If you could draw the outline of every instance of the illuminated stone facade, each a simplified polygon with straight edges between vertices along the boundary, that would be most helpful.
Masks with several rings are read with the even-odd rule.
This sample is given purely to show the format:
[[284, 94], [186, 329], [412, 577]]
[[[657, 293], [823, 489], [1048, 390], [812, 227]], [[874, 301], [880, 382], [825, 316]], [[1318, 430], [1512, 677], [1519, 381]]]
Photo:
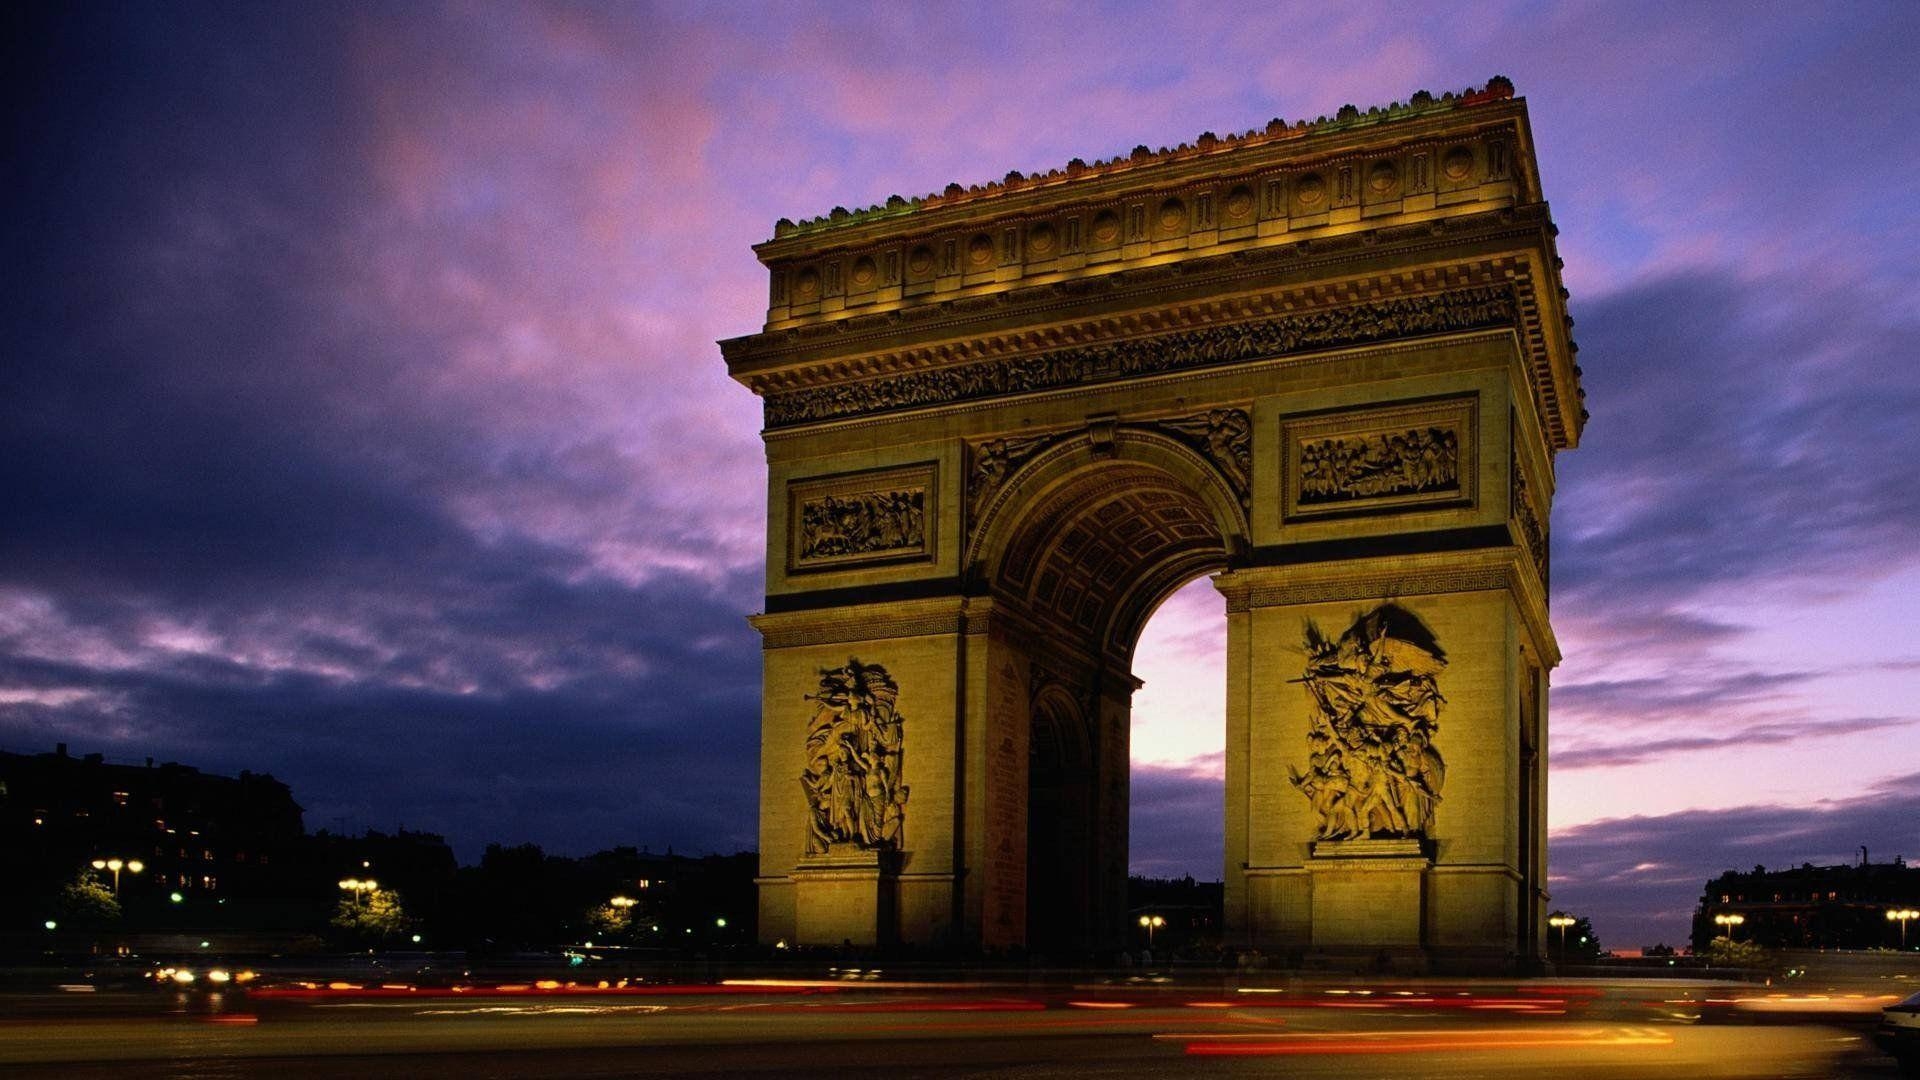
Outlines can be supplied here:
[[[1226, 915], [1232, 940], [1309, 962], [1388, 953], [1401, 962], [1526, 966], [1544, 942], [1545, 683], [1559, 655], [1547, 620], [1546, 533], [1557, 452], [1575, 445], [1585, 419], [1548, 212], [1539, 187], [1524, 103], [1497, 79], [1484, 89], [1238, 135], [1058, 171], [780, 226], [756, 251], [771, 276], [765, 329], [721, 344], [731, 375], [764, 399], [769, 515], [762, 752], [760, 926], [766, 940], [1070, 951], [1118, 947], [1124, 940], [1131, 653], [1158, 602], [1202, 574], [1227, 597]], [[881, 704], [821, 713], [820, 688], [876, 667], [885, 675]]]

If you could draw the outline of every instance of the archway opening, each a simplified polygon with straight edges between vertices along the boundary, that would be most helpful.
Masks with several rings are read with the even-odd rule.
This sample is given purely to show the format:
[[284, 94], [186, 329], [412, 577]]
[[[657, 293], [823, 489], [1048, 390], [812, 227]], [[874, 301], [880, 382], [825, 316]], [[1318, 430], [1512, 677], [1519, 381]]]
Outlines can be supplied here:
[[[1230, 545], [1215, 506], [1167, 469], [1135, 461], [1107, 459], [1074, 471], [1035, 497], [1010, 535], [994, 579], [994, 598], [1022, 625], [1028, 670], [1028, 747], [1026, 867], [1027, 941], [1034, 950], [1054, 954], [1107, 950], [1126, 944], [1132, 705], [1139, 682], [1132, 669], [1136, 644], [1149, 617], [1184, 586], [1227, 567]], [[1211, 825], [1216, 865], [1220, 821]]]
[[[1131, 948], [1150, 944], [1161, 954], [1219, 934], [1224, 842], [1226, 626], [1225, 599], [1204, 576], [1179, 588], [1155, 610], [1139, 636], [1131, 669], [1142, 685], [1133, 698], [1131, 737], [1128, 928]], [[1137, 923], [1140, 917], [1166, 919], [1150, 933]]]

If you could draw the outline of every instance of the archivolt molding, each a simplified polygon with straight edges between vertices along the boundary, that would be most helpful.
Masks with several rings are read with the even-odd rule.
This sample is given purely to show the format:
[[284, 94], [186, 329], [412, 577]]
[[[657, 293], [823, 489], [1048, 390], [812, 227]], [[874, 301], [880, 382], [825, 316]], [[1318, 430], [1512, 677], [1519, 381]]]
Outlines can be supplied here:
[[[1019, 438], [1016, 454], [1004, 450], [993, 456], [983, 455], [983, 448], [1017, 440], [990, 439], [970, 449], [967, 502], [972, 509], [967, 524], [966, 565], [982, 561], [988, 553], [1002, 554], [1025, 517], [1013, 508], [1024, 505], [1031, 511], [1044, 506], [1045, 498], [1084, 468], [1106, 460], [1146, 466], [1167, 474], [1175, 486], [1185, 489], [1207, 505], [1229, 551], [1250, 534], [1247, 505], [1222, 470], [1190, 442], [1191, 436], [1158, 430], [1161, 420], [1100, 425]], [[1124, 485], [1120, 480], [1105, 483], [1095, 480], [1085, 491], [1088, 495]], [[1218, 410], [1246, 415], [1243, 409]], [[994, 463], [983, 471], [983, 460]]]

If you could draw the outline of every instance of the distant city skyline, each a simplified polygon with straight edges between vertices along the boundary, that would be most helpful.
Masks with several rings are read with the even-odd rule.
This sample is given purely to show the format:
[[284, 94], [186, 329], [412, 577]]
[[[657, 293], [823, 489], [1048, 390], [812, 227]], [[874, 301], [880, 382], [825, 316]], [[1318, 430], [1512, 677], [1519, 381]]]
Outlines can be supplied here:
[[[1837, 9], [1503, 3], [1415, 15], [1382, 4], [1276, 10], [1270, 5], [918, 8], [833, 6], [493, 7], [476, 19], [416, 7], [48, 8], [20, 17], [7, 321], [14, 360], [0, 376], [0, 747], [266, 771], [292, 786], [316, 828], [338, 818], [445, 833], [465, 860], [486, 840], [530, 841], [569, 855], [634, 841], [721, 853], [755, 846], [759, 643], [742, 616], [761, 607], [765, 495], [758, 401], [727, 378], [714, 341], [759, 328], [766, 284], [751, 251], [776, 221], [1227, 132], [1511, 78], [1530, 106], [1594, 414], [1581, 449], [1561, 457], [1553, 527], [1554, 621], [1567, 660], [1553, 676], [1549, 791], [1554, 905], [1589, 916], [1608, 946], [1682, 942], [1702, 883], [1727, 868], [1920, 854], [1920, 647], [1910, 634], [1920, 586], [1920, 336], [1920, 144], [1908, 129], [1920, 95], [1894, 42], [1920, 39], [1920, 10], [1892, 2]], [[1132, 864], [1143, 873], [1219, 877], [1222, 602], [1202, 580], [1162, 606], [1137, 654]]]

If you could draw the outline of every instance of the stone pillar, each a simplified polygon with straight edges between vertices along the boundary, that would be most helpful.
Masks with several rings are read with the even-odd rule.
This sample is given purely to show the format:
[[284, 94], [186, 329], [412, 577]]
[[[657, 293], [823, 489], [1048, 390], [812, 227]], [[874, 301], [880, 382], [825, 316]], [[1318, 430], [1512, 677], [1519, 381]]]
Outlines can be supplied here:
[[[1431, 960], [1453, 969], [1509, 970], [1523, 961], [1522, 933], [1533, 897], [1522, 893], [1529, 861], [1520, 844], [1538, 844], [1542, 802], [1521, 784], [1521, 680], [1540, 677], [1524, 660], [1528, 632], [1512, 591], [1514, 554], [1495, 551], [1377, 561], [1370, 576], [1349, 563], [1321, 579], [1308, 568], [1239, 570], [1216, 579], [1229, 604], [1227, 793], [1228, 797], [1228, 919], [1239, 941], [1309, 963], [1366, 964], [1385, 950], [1401, 968], [1418, 969]], [[1394, 708], [1395, 673], [1381, 680], [1382, 705], [1341, 698], [1356, 746], [1354, 765], [1326, 764], [1316, 774], [1314, 719], [1320, 707], [1306, 676], [1312, 660], [1308, 623], [1331, 642], [1389, 603], [1431, 633], [1438, 718], [1431, 731], [1432, 771], [1425, 780], [1438, 795], [1424, 828], [1383, 829], [1363, 778], [1380, 761], [1397, 771], [1380, 788], [1407, 797], [1408, 785], [1391, 778], [1417, 772], [1414, 751], [1402, 748], [1405, 713]], [[1313, 794], [1328, 774], [1351, 778], [1356, 790], [1321, 804]], [[1377, 650], [1386, 669], [1407, 661], [1393, 658], [1409, 644], [1390, 642]], [[1357, 807], [1376, 827], [1351, 819]]]
[[[877, 945], [901, 941], [932, 945], [965, 942], [978, 926], [977, 908], [971, 915], [956, 890], [966, 850], [966, 808], [990, 770], [967, 756], [981, 751], [966, 731], [966, 644], [960, 600], [937, 600], [755, 616], [764, 643], [760, 858], [760, 936], [764, 943]], [[809, 794], [802, 780], [816, 755], [808, 743], [821, 707], [822, 675], [857, 662], [882, 669], [899, 689], [891, 707], [898, 719], [901, 747], [891, 780], [902, 820], [893, 838], [872, 844], [836, 835], [823, 851], [812, 836]]]

